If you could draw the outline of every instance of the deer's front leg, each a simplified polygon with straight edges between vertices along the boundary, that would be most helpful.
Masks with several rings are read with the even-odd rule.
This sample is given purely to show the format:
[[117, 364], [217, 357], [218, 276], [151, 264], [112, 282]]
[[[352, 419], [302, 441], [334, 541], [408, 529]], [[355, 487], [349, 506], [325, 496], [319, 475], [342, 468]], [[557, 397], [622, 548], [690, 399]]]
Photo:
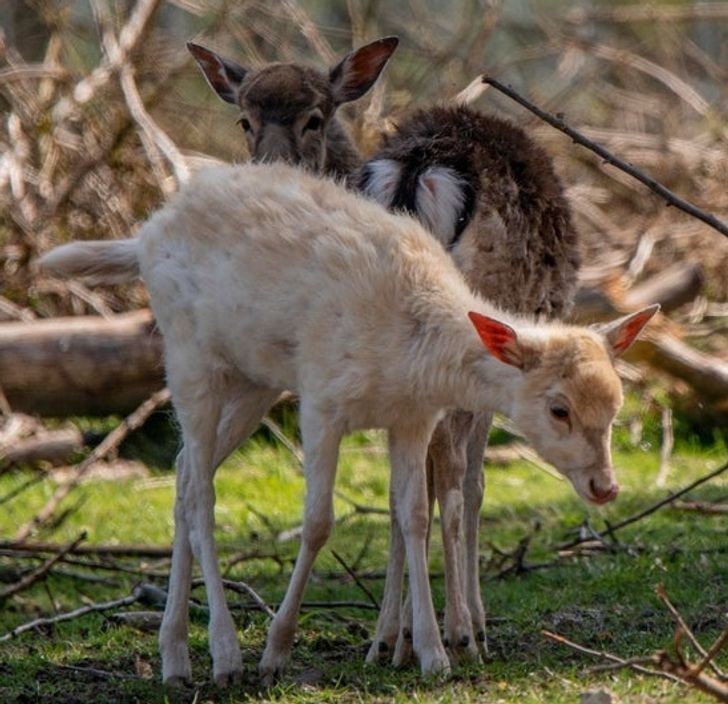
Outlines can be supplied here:
[[423, 674], [449, 673], [449, 661], [441, 642], [432, 601], [427, 565], [426, 547], [429, 517], [425, 470], [427, 446], [435, 422], [433, 418], [404, 426], [390, 429], [389, 437], [392, 472], [392, 490], [394, 497], [396, 517], [404, 540], [409, 570], [409, 583], [413, 613], [412, 644]]

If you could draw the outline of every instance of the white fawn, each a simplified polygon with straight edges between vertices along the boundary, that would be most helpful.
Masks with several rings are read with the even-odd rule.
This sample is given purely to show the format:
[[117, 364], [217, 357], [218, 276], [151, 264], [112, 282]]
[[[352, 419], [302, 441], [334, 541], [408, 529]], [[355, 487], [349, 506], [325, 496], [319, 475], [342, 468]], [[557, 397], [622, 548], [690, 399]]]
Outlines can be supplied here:
[[[552, 319], [565, 317], [570, 312], [577, 283], [578, 248], [568, 204], [548, 154], [518, 127], [506, 121], [463, 106], [453, 107], [438, 106], [417, 111], [402, 120], [375, 155], [351, 178], [351, 184], [389, 209], [406, 211], [417, 217], [448, 251], [473, 290], [506, 311]], [[480, 511], [484, 490], [483, 457], [492, 417], [490, 412], [471, 413], [460, 409], [449, 412], [435, 427], [428, 455], [428, 482], [440, 506], [445, 565], [445, 642], [454, 659], [473, 659], [487, 652], [484, 609], [480, 590], [478, 536]], [[393, 657], [395, 665], [404, 663], [411, 656], [411, 603], [407, 599], [400, 619], [402, 579], [405, 556], [401, 542], [393, 540], [380, 617], [367, 661], [372, 663]]]
[[337, 184], [282, 164], [250, 165], [203, 170], [141, 227], [137, 239], [63, 245], [43, 257], [40, 265], [53, 274], [119, 280], [142, 274], [164, 341], [166, 374], [184, 439], [177, 466], [174, 546], [168, 599], [160, 634], [164, 681], [171, 684], [192, 677], [187, 642], [190, 583], [193, 555], [202, 568], [210, 610], [209, 637], [215, 683], [222, 685], [239, 680], [243, 666], [236, 631], [225, 601], [214, 540], [214, 472], [219, 463], [250, 434], [283, 388], [298, 392], [307, 486], [301, 545], [287, 593], [271, 624], [259, 671], [268, 683], [283, 669], [289, 657], [304, 589], [316, 556], [330, 534], [333, 521], [333, 489], [341, 436], [357, 428], [384, 428], [388, 431], [391, 468], [391, 507], [396, 527], [393, 540], [403, 542], [408, 562], [415, 619], [411, 639], [423, 673], [447, 671], [450, 665], [439, 634], [428, 581], [426, 543], [429, 515], [424, 465], [431, 433], [445, 409], [500, 411], [513, 419], [540, 454], [563, 472], [584, 499], [601, 502], [618, 492], [610, 455], [610, 429], [622, 401], [621, 385], [613, 365], [658, 308], [654, 306], [597, 329], [544, 324], [506, 314], [472, 292], [441, 245], [412, 218], [394, 215]]

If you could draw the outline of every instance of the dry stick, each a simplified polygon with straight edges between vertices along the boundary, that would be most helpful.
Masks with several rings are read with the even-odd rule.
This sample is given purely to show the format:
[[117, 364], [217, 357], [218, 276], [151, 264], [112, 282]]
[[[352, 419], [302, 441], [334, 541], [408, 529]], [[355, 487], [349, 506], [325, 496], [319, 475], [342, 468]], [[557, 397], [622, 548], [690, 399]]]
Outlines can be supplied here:
[[728, 19], [728, 3], [722, 2], [693, 2], [689, 6], [676, 4], [665, 6], [658, 6], [650, 4], [642, 4], [613, 7], [606, 5], [594, 8], [576, 8], [566, 13], [566, 21], [571, 24], [582, 25], [588, 22], [623, 23], [652, 22], [669, 22], [690, 21], [700, 19]]
[[380, 606], [379, 602], [373, 594], [359, 578], [356, 574], [336, 551], [332, 549], [331, 552], [333, 556], [339, 563], [372, 603], [377, 610], [379, 610]]
[[703, 660], [698, 663], [694, 666], [690, 668], [689, 677], [696, 677], [704, 670], [707, 665], [711, 665], [723, 681], [726, 676], [712, 663], [713, 659], [728, 643], [728, 626], [717, 638], [704, 656]]
[[728, 702], [728, 687], [725, 683], [706, 674], [702, 671], [710, 660], [725, 644], [728, 639], [728, 628], [721, 634], [709, 651], [708, 657], [696, 665], [690, 665], [685, 659], [680, 650], [680, 640], [682, 632], [679, 628], [675, 636], [674, 646], [676, 659], [672, 658], [667, 652], [663, 651], [656, 653], [655, 658], [662, 671], [673, 674], [686, 683], [714, 697], [722, 702]]
[[[680, 683], [683, 681], [678, 677], [665, 672], [644, 667], [633, 660], [622, 658], [605, 651], [598, 651], [578, 644], [558, 634], [542, 629], [541, 633], [547, 638], [558, 643], [565, 645], [581, 653], [586, 654], [608, 660], [612, 662], [617, 663], [621, 666], [630, 668], [641, 673], [659, 677]], [[644, 658], [640, 658], [639, 661], [644, 662]]]
[[617, 157], [602, 146], [586, 137], [565, 123], [561, 117], [550, 114], [523, 97], [512, 88], [503, 84], [495, 79], [483, 74], [482, 81], [492, 86], [539, 117], [553, 127], [567, 135], [576, 143], [589, 149], [600, 156], [603, 160], [625, 172], [645, 185], [672, 205], [700, 220], [728, 238], [728, 224], [683, 199], [654, 179], [646, 175], [640, 170], [631, 164]]
[[615, 524], [609, 526], [602, 534], [602, 536], [606, 534], [610, 535], [616, 531], [641, 519], [666, 505], [700, 485], [710, 480], [728, 470], [728, 461], [715, 470], [704, 476], [696, 480], [689, 485], [642, 511]]
[[107, 602], [89, 604], [72, 611], [59, 614], [53, 617], [42, 617], [21, 625], [0, 637], [0, 642], [5, 642], [23, 633], [39, 627], [53, 624], [74, 619], [89, 613], [96, 612], [100, 612], [116, 608], [133, 604], [138, 600], [142, 590], [139, 586], [133, 588], [131, 595], [122, 598]]
[[98, 90], [106, 85], [114, 74], [127, 62], [129, 56], [140, 44], [151, 22], [156, 11], [161, 4], [161, 0], [138, 0], [126, 23], [120, 32], [118, 41], [119, 51], [102, 62], [91, 74], [80, 81], [76, 86], [70, 97], [65, 97], [58, 102], [53, 110], [54, 123], [64, 123], [77, 107], [86, 103], [92, 99]]
[[[222, 583], [224, 587], [236, 592], [246, 594], [251, 597], [259, 609], [263, 611], [272, 618], [276, 615], [273, 610], [254, 589], [245, 582], [236, 580], [222, 579]], [[203, 586], [205, 583], [203, 578], [194, 578], [191, 584], [192, 588]]]
[[[68, 552], [73, 554], [108, 555], [135, 557], [159, 558], [172, 557], [172, 547], [148, 545], [100, 545], [77, 546]], [[39, 553], [57, 552], [63, 547], [57, 543], [33, 541], [0, 541], [0, 550], [20, 552]]]
[[45, 577], [54, 565], [61, 560], [65, 555], [76, 547], [88, 536], [85, 530], [75, 540], [50, 558], [37, 568], [12, 585], [0, 590], [0, 601], [9, 597], [29, 587]]
[[671, 602], [667, 594], [663, 584], [658, 584], [655, 588], [656, 595], [661, 600], [698, 653], [704, 658], [703, 662], [710, 665], [714, 672], [721, 678], [725, 678], [725, 675], [719, 667], [712, 661], [712, 656], [708, 659], [708, 654], [687, 625], [679, 612]]
[[[298, 464], [300, 469], [304, 469], [304, 453], [301, 448], [287, 437], [279, 425], [267, 415], [261, 420], [261, 424], [267, 428], [281, 443], [292, 455]], [[389, 511], [386, 509], [365, 506], [358, 503], [338, 490], [334, 490], [334, 495], [338, 498], [346, 503], [353, 508], [355, 513], [366, 514], [389, 515]]]
[[14, 540], [18, 542], [25, 540], [34, 529], [49, 520], [60, 503], [79, 483], [85, 474], [94, 463], [102, 459], [122, 442], [130, 432], [139, 428], [155, 410], [170, 400], [170, 391], [165, 388], [153, 394], [145, 401], [117, 427], [109, 433], [99, 445], [93, 450], [89, 456], [76, 466], [72, 478], [58, 488], [42, 509], [16, 533]]
[[660, 465], [655, 484], [661, 488], [665, 486], [670, 469], [670, 460], [674, 444], [674, 440], [672, 410], [669, 406], [663, 406], [661, 412], [662, 442], [660, 456]]
[[728, 503], [715, 503], [696, 501], [676, 501], [673, 506], [673, 508], [678, 510], [693, 511], [704, 514], [713, 515], [728, 514]]
[[593, 539], [597, 536], [599, 540], [603, 540], [606, 535], [611, 535], [618, 530], [626, 526], [636, 522], [660, 509], [664, 506], [669, 504], [698, 486], [710, 480], [728, 470], [728, 462], [727, 462], [715, 470], [704, 476], [696, 480], [689, 485], [639, 512], [615, 524], [609, 524], [605, 530], [601, 533], [596, 533], [596, 536], [580, 537], [570, 542], [560, 546], [560, 549], [570, 548]]

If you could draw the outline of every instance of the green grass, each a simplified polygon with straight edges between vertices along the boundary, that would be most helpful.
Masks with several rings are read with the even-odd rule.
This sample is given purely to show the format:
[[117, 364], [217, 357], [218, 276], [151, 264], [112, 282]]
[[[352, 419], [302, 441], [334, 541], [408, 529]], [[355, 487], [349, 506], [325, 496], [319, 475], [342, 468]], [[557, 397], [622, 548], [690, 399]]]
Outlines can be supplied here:
[[[661, 582], [698, 636], [707, 645], [724, 627], [728, 605], [728, 565], [725, 518], [664, 509], [618, 533], [623, 549], [500, 579], [487, 566], [494, 547], [510, 551], [524, 535], [532, 535], [527, 562], [552, 561], [556, 549], [586, 517], [597, 529], [628, 515], [665, 495], [653, 486], [659, 460], [654, 450], [634, 451], [618, 433], [616, 462], [623, 490], [618, 503], [603, 509], [586, 508], [567, 484], [525, 463], [487, 470], [487, 497], [482, 512], [483, 592], [493, 623], [488, 627], [493, 660], [482, 667], [457, 668], [450, 680], [423, 680], [416, 669], [369, 668], [362, 665], [368, 636], [373, 633], [375, 612], [361, 609], [305, 609], [288, 675], [270, 691], [260, 689], [255, 669], [264, 643], [266, 618], [258, 612], [234, 609], [244, 653], [245, 679], [242, 686], [221, 692], [211, 685], [204, 610], [193, 609], [190, 639], [195, 685], [175, 692], [160, 686], [156, 634], [116, 624], [98, 613], [0, 644], [0, 702], [239, 702], [253, 700], [302, 702], [576, 702], [580, 692], [592, 687], [610, 688], [624, 702], [706, 702], [710, 699], [683, 686], [627, 671], [587, 673], [596, 661], [544, 640], [539, 631], [549, 628], [585, 645], [630, 657], [670, 647], [675, 626], [652, 590]], [[227, 576], [248, 582], [271, 604], [283, 596], [298, 541], [276, 541], [274, 536], [300, 523], [304, 484], [294, 460], [287, 452], [259, 439], [232, 455], [217, 476], [217, 536], [224, 560], [235, 551], [266, 556], [237, 563]], [[88, 543], [169, 543], [172, 536], [173, 476], [159, 459], [152, 479], [85, 483], [69, 496], [66, 506], [77, 506], [57, 528], [37, 536], [63, 543], [88, 530]], [[336, 499], [338, 526], [321, 554], [306, 595], [306, 601], [367, 600], [331, 555], [332, 547], [363, 574], [374, 594], [381, 594], [388, 539], [388, 521], [385, 516], [356, 514], [346, 501]], [[138, 576], [64, 565], [63, 572], [102, 575], [110, 584], [82, 581], [72, 574], [57, 574], [1, 604], [0, 633], [39, 615], [128, 594]], [[348, 439], [343, 447], [337, 486], [341, 492], [361, 505], [387, 507], [388, 476], [382, 435], [372, 433]], [[712, 448], [697, 448], [683, 442], [673, 459], [670, 488], [680, 487], [724, 461], [725, 446], [721, 441]], [[45, 480], [0, 507], [0, 536], [9, 536], [45, 502], [55, 485]], [[432, 548], [433, 592], [438, 611], [444, 602], [441, 555], [437, 528]], [[692, 492], [695, 499], [726, 500], [728, 477], [724, 476]], [[0, 476], [0, 497], [21, 484], [28, 474]], [[166, 562], [126, 560], [125, 565], [166, 571]], [[0, 557], [0, 578], [20, 561]], [[88, 667], [123, 676], [92, 675]], [[241, 603], [241, 596], [228, 594], [233, 607]], [[203, 589], [193, 595], [204, 603]]]

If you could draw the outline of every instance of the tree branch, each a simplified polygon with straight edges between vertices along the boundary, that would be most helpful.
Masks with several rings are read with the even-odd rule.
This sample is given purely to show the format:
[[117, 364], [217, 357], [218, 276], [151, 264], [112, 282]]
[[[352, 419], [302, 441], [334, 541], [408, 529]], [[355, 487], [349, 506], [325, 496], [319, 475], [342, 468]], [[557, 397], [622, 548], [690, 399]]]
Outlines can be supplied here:
[[669, 204], [700, 220], [728, 238], [728, 225], [713, 215], [682, 199], [669, 189], [631, 164], [614, 155], [602, 146], [586, 137], [576, 130], [565, 123], [560, 115], [555, 116], [543, 110], [519, 94], [512, 88], [491, 77], [482, 75], [482, 81], [492, 86], [536, 115], [541, 119], [568, 136], [576, 143], [587, 148], [598, 155], [606, 162], [625, 172], [645, 185]]

